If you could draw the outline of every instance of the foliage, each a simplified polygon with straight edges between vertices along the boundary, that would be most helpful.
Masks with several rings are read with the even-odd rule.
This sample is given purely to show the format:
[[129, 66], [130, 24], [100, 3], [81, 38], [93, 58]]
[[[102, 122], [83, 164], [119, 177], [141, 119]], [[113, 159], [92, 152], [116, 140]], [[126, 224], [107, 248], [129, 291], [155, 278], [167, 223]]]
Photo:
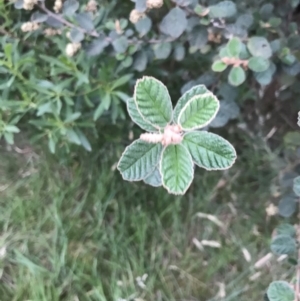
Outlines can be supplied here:
[[194, 176], [194, 164], [209, 170], [222, 170], [230, 168], [235, 163], [236, 155], [234, 147], [227, 141], [218, 135], [202, 131], [195, 131], [208, 125], [215, 117], [219, 109], [219, 100], [202, 85], [196, 86], [186, 92], [179, 100], [173, 111], [171, 99], [167, 89], [160, 81], [151, 77], [144, 77], [136, 82], [133, 99], [128, 100], [128, 111], [133, 121], [143, 129], [151, 133], [141, 134], [140, 138], [126, 148], [118, 164], [118, 168], [125, 180], [132, 181], [145, 180], [146, 183], [156, 187], [161, 185], [173, 194], [184, 194], [190, 186]]
[[[299, 298], [296, 294], [300, 288], [299, 279], [300, 281], [299, 262], [300, 258], [299, 245], [300, 236], [299, 229], [299, 224], [296, 229], [292, 224], [285, 223], [278, 226], [275, 230], [275, 234], [271, 243], [271, 251], [276, 255], [284, 255], [289, 257], [289, 261], [291, 264], [296, 266], [296, 283], [289, 283], [285, 281], [274, 281], [270, 284], [266, 294], [268, 301], [277, 301], [281, 300], [292, 301]], [[280, 215], [284, 217], [291, 217], [296, 211], [297, 207], [297, 203], [299, 203], [300, 189], [300, 177], [298, 176], [292, 180], [292, 187], [294, 194], [285, 196], [280, 200], [278, 208]]]
[[[89, 136], [97, 135], [95, 123], [113, 121], [127, 118], [124, 110], [128, 97], [128, 88], [134, 84], [133, 78], [140, 77], [139, 72], [153, 75], [158, 78], [166, 77], [172, 90], [180, 82], [182, 86], [182, 94], [196, 82], [214, 87], [218, 96], [226, 80], [232, 86], [256, 87], [254, 81], [263, 86], [271, 83], [275, 77], [284, 77], [283, 87], [297, 85], [296, 75], [300, 73], [299, 52], [299, 41], [297, 33], [297, 22], [292, 18], [283, 18], [292, 13], [300, 2], [296, 0], [287, 2], [277, 1], [271, 5], [268, 1], [233, 1], [159, 0], [107, 1], [83, 1], [71, 0], [50, 2], [39, 0], [17, 0], [0, 4], [0, 20], [3, 25], [1, 43], [3, 49], [0, 53], [0, 70], [2, 77], [0, 84], [1, 100], [1, 114], [0, 135], [4, 137], [8, 143], [13, 143], [14, 134], [25, 128], [36, 127], [34, 140], [47, 138], [51, 153], [62, 147], [69, 151], [70, 144], [81, 145], [91, 151]], [[215, 123], [222, 127], [232, 118], [228, 110], [221, 111], [222, 121]], [[164, 69], [157, 68], [159, 63], [160, 67], [164, 61]], [[88, 128], [92, 134], [86, 136]], [[175, 63], [177, 72], [172, 71]], [[261, 7], [257, 13], [257, 6]], [[176, 88], [174, 94], [178, 95]], [[208, 71], [212, 67], [213, 72]]]

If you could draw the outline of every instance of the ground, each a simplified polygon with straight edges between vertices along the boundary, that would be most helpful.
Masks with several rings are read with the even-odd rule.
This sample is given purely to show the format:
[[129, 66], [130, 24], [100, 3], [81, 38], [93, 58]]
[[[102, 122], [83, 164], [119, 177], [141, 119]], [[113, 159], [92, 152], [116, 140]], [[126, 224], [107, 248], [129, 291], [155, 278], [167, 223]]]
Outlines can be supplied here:
[[226, 172], [208, 172], [198, 168], [192, 187], [184, 197], [174, 197], [161, 188], [154, 189], [141, 183], [129, 183], [123, 181], [115, 168], [118, 157], [124, 146], [111, 145], [89, 154], [78, 154], [71, 160], [60, 162], [54, 157], [33, 148], [23, 152], [17, 148], [1, 147], [0, 180], [1, 209], [0, 214], [1, 233], [0, 240], [1, 274], [0, 291], [1, 301], [119, 301], [123, 300], [172, 301], [208, 301], [263, 300], [264, 293], [271, 279], [284, 279], [291, 272], [286, 262], [273, 257], [262, 266], [255, 268], [255, 263], [269, 253], [269, 244], [273, 228], [280, 222], [280, 218], [266, 215], [266, 208], [272, 201], [270, 189], [277, 175], [275, 154], [271, 155], [265, 141], [245, 135], [242, 131], [236, 133], [238, 159], [233, 168]]

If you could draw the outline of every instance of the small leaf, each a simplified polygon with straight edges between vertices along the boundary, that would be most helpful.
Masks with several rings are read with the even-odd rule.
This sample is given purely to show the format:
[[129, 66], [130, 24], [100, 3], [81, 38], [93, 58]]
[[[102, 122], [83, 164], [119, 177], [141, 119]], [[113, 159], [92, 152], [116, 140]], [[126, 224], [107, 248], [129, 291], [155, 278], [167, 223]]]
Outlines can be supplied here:
[[72, 28], [70, 32], [70, 38], [73, 43], [80, 43], [84, 38], [84, 33], [77, 28]]
[[6, 125], [4, 129], [4, 131], [14, 133], [19, 133], [20, 131], [20, 129], [14, 125]]
[[248, 48], [250, 52], [253, 56], [261, 57], [265, 59], [269, 59], [272, 55], [272, 50], [268, 41], [263, 37], [251, 37], [248, 42], [247, 45]]
[[122, 36], [118, 38], [113, 41], [112, 44], [114, 48], [114, 50], [118, 53], [122, 53], [126, 52], [127, 49], [129, 44], [128, 41], [128, 39], [124, 36]]
[[190, 99], [185, 105], [182, 109], [178, 117], [179, 121], [179, 125], [181, 126], [183, 130], [187, 131], [202, 128], [209, 124], [216, 115], [219, 109], [219, 102], [217, 98], [210, 92], [204, 94], [195, 96]]
[[172, 119], [172, 105], [170, 96], [168, 91], [165, 85], [156, 79], [151, 77], [144, 76], [142, 79], [138, 80], [135, 86], [134, 98], [137, 108], [144, 120], [148, 122], [155, 127], [164, 128]]
[[137, 109], [136, 104], [133, 98], [131, 98], [127, 100], [127, 109], [130, 116], [133, 122], [137, 124], [139, 127], [148, 132], [157, 132], [158, 130], [149, 123], [148, 123], [144, 120], [140, 114]]
[[151, 30], [152, 24], [152, 20], [148, 17], [147, 16], [141, 19], [136, 23], [135, 22], [135, 27], [136, 29], [139, 33], [141, 37], [145, 35]]
[[276, 71], [276, 67], [274, 63], [272, 62], [271, 62], [269, 67], [266, 71], [257, 73], [254, 74], [256, 81], [260, 84], [264, 86], [270, 84], [272, 80], [273, 76]]
[[191, 132], [184, 135], [183, 143], [189, 151], [195, 164], [207, 170], [222, 170], [230, 168], [234, 163], [236, 159], [236, 152], [234, 148], [228, 141], [221, 137], [215, 134], [204, 131]]
[[170, 36], [174, 38], [178, 38], [184, 32], [187, 27], [187, 20], [186, 15], [184, 11], [178, 7], [174, 7], [176, 8], [171, 9], [168, 14], [164, 17], [160, 25], [160, 30], [165, 34]]
[[41, 23], [47, 21], [48, 17], [48, 16], [49, 15], [38, 12], [34, 12], [31, 16], [31, 20], [32, 22], [36, 22]]
[[124, 75], [120, 77], [116, 80], [113, 83], [111, 87], [111, 90], [114, 90], [119, 87], [122, 86], [127, 83], [132, 79], [133, 75], [134, 74], [128, 74]]
[[95, 28], [94, 27], [93, 21], [89, 13], [78, 13], [75, 18], [78, 23], [80, 26], [81, 27], [87, 31], [91, 31]]
[[226, 64], [220, 60], [216, 61], [215, 61], [212, 66], [212, 70], [215, 72], [222, 72], [227, 68], [227, 64]]
[[284, 217], [290, 217], [296, 210], [296, 200], [294, 196], [292, 195], [285, 195], [287, 196], [283, 196], [278, 205], [279, 214]]
[[49, 136], [48, 139], [48, 146], [51, 153], [54, 154], [55, 152], [56, 144], [52, 136]]
[[17, 9], [22, 9], [23, 7], [24, 1], [22, 0], [16, 0], [18, 1], [14, 2], [14, 7]]
[[14, 137], [13, 133], [9, 132], [4, 132], [4, 136], [5, 140], [7, 143], [12, 145], [13, 143], [14, 145]]
[[185, 193], [189, 187], [193, 179], [194, 173], [192, 160], [191, 156], [187, 150], [183, 145], [178, 144], [176, 145], [169, 145], [163, 150], [161, 163], [160, 166], [160, 171], [162, 178], [163, 185], [168, 191], [170, 193], [178, 195], [181, 195]]
[[155, 170], [148, 176], [144, 179], [144, 182], [149, 185], [154, 187], [158, 187], [162, 186], [162, 180], [161, 175], [159, 169], [160, 168], [155, 168]]
[[176, 61], [182, 61], [184, 59], [185, 55], [185, 49], [183, 45], [179, 44], [178, 43], [175, 47], [174, 52], [174, 57]]
[[141, 51], [136, 55], [133, 66], [134, 69], [140, 72], [144, 71], [146, 69], [148, 61], [147, 53], [145, 51]]
[[279, 225], [275, 230], [276, 232], [276, 235], [287, 235], [293, 238], [296, 236], [296, 231], [293, 225], [289, 224], [283, 224]]
[[231, 17], [235, 15], [237, 11], [235, 3], [234, 3], [231, 1], [222, 1], [214, 5], [209, 7], [209, 16], [212, 18], [227, 18]]
[[293, 189], [294, 193], [298, 196], [300, 196], [300, 176], [299, 176], [295, 178], [294, 177], [293, 184]]
[[138, 12], [142, 13], [146, 11], [147, 7], [147, 0], [135, 0], [135, 8]]
[[73, 129], [70, 128], [66, 130], [66, 136], [68, 140], [72, 143], [76, 144], [77, 145], [81, 145], [81, 142], [79, 136], [77, 134]]
[[242, 67], [238, 66], [239, 67], [232, 67], [228, 76], [228, 80], [230, 84], [234, 86], [238, 86], [242, 84], [246, 80], [246, 76], [245, 72]]
[[158, 164], [161, 158], [162, 151], [162, 147], [161, 143], [153, 144], [138, 139], [126, 148], [118, 164], [118, 169], [121, 173], [124, 180], [133, 181], [138, 181], [143, 179], [150, 175]]
[[94, 40], [90, 43], [86, 49], [86, 53], [91, 56], [95, 56], [100, 54], [103, 52], [104, 48], [108, 46], [109, 44], [109, 42], [107, 40], [105, 35], [103, 34], [101, 34], [100, 37]]
[[91, 145], [84, 133], [82, 131], [78, 130], [77, 133], [79, 137], [81, 144], [86, 150], [90, 152], [92, 149]]
[[48, 16], [48, 17], [46, 21], [47, 24], [52, 27], [57, 28], [61, 28], [64, 24], [62, 22], [51, 16]]
[[78, 9], [79, 7], [79, 2], [75, 0], [65, 0], [67, 1], [63, 2], [63, 13], [68, 16], [70, 17], [73, 16]]
[[248, 61], [248, 65], [249, 69], [250, 69], [255, 72], [262, 72], [266, 71], [269, 67], [270, 65], [270, 61], [261, 57], [253, 57]]
[[196, 26], [190, 33], [189, 32], [188, 39], [190, 46], [196, 50], [201, 49], [206, 45], [207, 45], [208, 39], [208, 33], [207, 29], [200, 26]]
[[196, 86], [195, 86], [190, 89], [183, 94], [178, 101], [174, 109], [173, 116], [173, 118], [174, 122], [178, 124], [179, 123], [179, 119], [178, 118], [180, 113], [182, 109], [186, 104], [189, 101], [195, 96], [203, 95], [204, 94], [209, 92], [209, 90], [203, 85], [198, 85]]
[[269, 299], [269, 301], [294, 301], [295, 299], [295, 293], [291, 286], [290, 286], [288, 282], [284, 281], [273, 281], [269, 286], [267, 291], [267, 295]]
[[274, 254], [279, 255], [291, 255], [296, 252], [296, 244], [295, 239], [288, 235], [278, 235], [272, 240], [271, 245], [271, 250]]
[[236, 103], [230, 99], [225, 99], [220, 101], [220, 108], [216, 116], [209, 125], [209, 127], [212, 127], [217, 128], [225, 126], [231, 119], [235, 119], [239, 116], [240, 112], [240, 109]]
[[154, 45], [153, 48], [156, 60], [157, 59], [167, 59], [171, 53], [172, 47], [171, 43], [167, 42], [163, 42], [165, 43], [159, 43]]
[[227, 44], [226, 46], [227, 52], [230, 56], [231, 57], [233, 57], [238, 58], [242, 48], [240, 39], [233, 37]]

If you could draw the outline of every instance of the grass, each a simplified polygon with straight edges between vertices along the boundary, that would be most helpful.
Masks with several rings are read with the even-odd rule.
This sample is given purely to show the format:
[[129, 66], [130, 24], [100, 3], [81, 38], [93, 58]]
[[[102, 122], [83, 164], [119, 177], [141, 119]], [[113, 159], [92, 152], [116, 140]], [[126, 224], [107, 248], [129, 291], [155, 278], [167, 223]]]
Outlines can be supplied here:
[[[103, 151], [94, 152], [92, 156], [80, 155], [70, 164], [58, 164], [54, 158], [42, 156], [38, 158], [31, 153], [22, 155], [2, 150], [0, 168], [1, 207], [0, 216], [1, 233], [0, 240], [1, 266], [0, 301], [87, 301], [156, 300], [205, 301], [263, 300], [263, 294], [270, 280], [281, 274], [281, 267], [274, 259], [272, 264], [259, 270], [262, 276], [253, 282], [248, 279], [258, 272], [253, 266], [255, 262], [269, 252], [269, 239], [276, 220], [266, 220], [265, 207], [270, 195], [269, 188], [276, 172], [272, 167], [272, 159], [264, 144], [244, 137], [240, 137], [242, 149], [238, 150], [239, 160], [229, 172], [207, 172], [197, 169], [195, 180], [189, 192], [183, 197], [169, 196], [164, 189], [153, 189], [142, 184], [123, 182], [117, 171], [112, 169], [120, 148], [105, 155]], [[202, 251], [194, 245], [195, 239], [220, 242], [221, 248], [204, 247]], [[199, 212], [213, 215], [222, 223], [221, 227], [208, 219], [196, 216]], [[251, 261], [247, 263], [242, 251], [244, 247], [251, 255]], [[225, 288], [226, 296], [221, 288]]]

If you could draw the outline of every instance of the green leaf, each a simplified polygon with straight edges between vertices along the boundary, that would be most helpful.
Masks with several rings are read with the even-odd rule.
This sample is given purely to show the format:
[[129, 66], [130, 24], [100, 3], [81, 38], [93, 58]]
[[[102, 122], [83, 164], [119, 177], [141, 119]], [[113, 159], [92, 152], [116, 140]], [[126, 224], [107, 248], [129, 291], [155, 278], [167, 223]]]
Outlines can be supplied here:
[[222, 1], [213, 6], [209, 6], [209, 16], [212, 18], [227, 18], [231, 17], [235, 15], [237, 11], [235, 3], [234, 3], [231, 1]]
[[172, 37], [176, 39], [180, 36], [181, 36], [187, 27], [187, 23], [188, 24], [185, 12], [180, 8], [178, 7], [174, 7], [176, 8], [171, 9], [168, 14], [164, 17], [160, 25], [160, 29], [163, 33]]
[[101, 54], [103, 52], [104, 48], [108, 46], [109, 44], [105, 35], [104, 34], [100, 34], [100, 37], [94, 40], [88, 45], [86, 49], [86, 53], [91, 56], [93, 56]]
[[86, 136], [82, 131], [78, 130], [77, 129], [77, 133], [79, 137], [81, 144], [86, 150], [90, 152], [92, 149], [91, 145]]
[[144, 182], [149, 185], [154, 187], [158, 187], [162, 186], [162, 180], [161, 175], [159, 170], [160, 169], [156, 167], [152, 173], [144, 179]]
[[284, 281], [273, 281], [269, 286], [267, 291], [267, 295], [270, 301], [294, 301], [295, 299], [295, 293], [293, 289], [291, 287], [288, 282]]
[[182, 61], [184, 59], [185, 55], [185, 49], [183, 45], [179, 44], [177, 44], [174, 49], [174, 57], [176, 61]]
[[88, 31], [92, 31], [94, 28], [93, 20], [92, 19], [90, 14], [82, 12], [82, 13], [77, 14], [75, 18], [79, 25], [84, 29]]
[[219, 102], [217, 98], [210, 92], [204, 94], [195, 96], [190, 99], [185, 105], [182, 109], [178, 117], [179, 123], [183, 130], [187, 131], [202, 128], [209, 124], [216, 115], [219, 109]]
[[148, 132], [156, 132], [159, 130], [153, 126], [149, 123], [144, 120], [140, 114], [137, 109], [136, 104], [133, 98], [131, 98], [127, 100], [127, 109], [130, 116], [133, 122], [137, 124], [139, 127]]
[[227, 68], [227, 64], [226, 64], [220, 60], [216, 61], [215, 61], [212, 66], [212, 70], [215, 72], [222, 72]]
[[295, 178], [294, 177], [293, 184], [293, 189], [294, 193], [298, 196], [300, 196], [300, 176], [299, 176]]
[[193, 164], [191, 156], [188, 151], [183, 145], [178, 144], [176, 145], [169, 145], [163, 150], [161, 163], [160, 166], [160, 172], [162, 176], [162, 181], [163, 185], [168, 191], [170, 193], [178, 195], [181, 195], [185, 193], [189, 187], [193, 179], [193, 175], [194, 171], [193, 168]]
[[163, 42], [165, 43], [158, 43], [153, 46], [153, 48], [156, 60], [157, 59], [167, 59], [171, 53], [172, 47], [171, 43], [167, 42]]
[[207, 170], [222, 170], [230, 168], [234, 163], [236, 159], [236, 152], [234, 148], [228, 141], [221, 137], [215, 134], [204, 131], [191, 132], [184, 135], [183, 143], [189, 151], [195, 164]]
[[148, 60], [147, 53], [144, 51], [142, 51], [138, 53], [135, 58], [133, 68], [138, 71], [141, 72], [145, 70], [147, 66]]
[[124, 75], [119, 78], [115, 81], [114, 82], [111, 88], [113, 90], [121, 86], [122, 86], [127, 83], [132, 79], [133, 75], [134, 74], [127, 74], [125, 75]]
[[133, 181], [138, 181], [143, 179], [150, 175], [158, 164], [161, 158], [162, 150], [162, 146], [160, 143], [154, 144], [149, 143], [142, 140], [138, 139], [126, 148], [118, 164], [118, 169], [121, 173], [124, 180]]
[[145, 121], [149, 122], [152, 126], [156, 127], [163, 128], [172, 120], [172, 105], [170, 96], [168, 91], [165, 85], [156, 79], [148, 76], [144, 76], [143, 78], [138, 80], [135, 86], [134, 97], [135, 102], [138, 110], [141, 115]]
[[146, 11], [147, 7], [147, 0], [135, 0], [135, 8], [137, 11], [141, 13]]
[[152, 24], [152, 20], [148, 17], [147, 16], [141, 19], [136, 23], [135, 22], [135, 27], [138, 32], [139, 33], [141, 37], [145, 35], [151, 30]]
[[114, 50], [118, 53], [122, 53], [126, 52], [127, 49], [129, 44], [128, 39], [124, 36], [122, 36], [118, 38], [113, 41], [112, 44], [114, 48]]
[[5, 132], [18, 133], [20, 132], [20, 129], [14, 125], [6, 125], [4, 129]]
[[189, 101], [195, 96], [201, 95], [209, 92], [209, 90], [203, 85], [198, 85], [196, 86], [195, 86], [190, 89], [183, 94], [178, 101], [174, 109], [173, 115], [173, 119], [175, 123], [179, 123], [178, 117], [182, 109], [186, 104]]
[[68, 140], [72, 143], [76, 144], [77, 145], [81, 145], [81, 142], [79, 136], [77, 134], [73, 129], [70, 128], [66, 130], [66, 136]]
[[266, 85], [270, 84], [273, 78], [273, 76], [276, 71], [276, 65], [272, 62], [271, 62], [269, 67], [266, 71], [257, 73], [254, 74], [256, 81], [260, 84], [265, 86]]
[[289, 224], [282, 224], [280, 225], [275, 229], [276, 235], [287, 235], [293, 238], [294, 237], [296, 236], [296, 231], [293, 225]]
[[295, 195], [286, 195], [282, 197], [282, 198], [279, 202], [278, 206], [279, 214], [284, 217], [290, 217], [296, 210], [296, 200], [294, 196]]
[[263, 37], [251, 37], [248, 42], [247, 45], [248, 49], [252, 55], [257, 57], [261, 57], [265, 59], [269, 59], [272, 55], [272, 50], [268, 41]]
[[22, 9], [23, 7], [24, 1], [22, 0], [16, 0], [18, 1], [14, 2], [14, 8], [18, 9]]
[[5, 140], [8, 144], [14, 144], [14, 134], [10, 132], [4, 132], [4, 136]]
[[73, 16], [78, 9], [79, 7], [79, 2], [75, 0], [66, 0], [63, 4], [63, 13], [68, 16], [70, 17]]
[[48, 147], [51, 153], [54, 154], [55, 152], [56, 144], [52, 136], [49, 136], [48, 139]]
[[230, 56], [231, 57], [233, 57], [238, 58], [240, 53], [242, 49], [242, 47], [241, 42], [239, 38], [233, 37], [227, 44], [226, 46], [227, 52]]
[[296, 248], [297, 250], [295, 239], [288, 235], [282, 235], [279, 235], [274, 238], [271, 243], [271, 250], [274, 254], [279, 255], [291, 255], [296, 252]]
[[70, 38], [73, 43], [80, 43], [84, 38], [84, 33], [77, 28], [72, 28], [70, 32]]
[[232, 67], [228, 76], [228, 80], [230, 84], [234, 86], [238, 86], [242, 84], [246, 79], [246, 75], [244, 69], [242, 67], [238, 66], [239, 67]]
[[255, 72], [262, 72], [266, 71], [269, 67], [270, 65], [270, 61], [261, 57], [250, 57], [252, 58], [248, 61], [248, 65], [249, 69], [250, 69]]
[[47, 21], [48, 17], [48, 16], [49, 15], [38, 12], [34, 12], [31, 16], [31, 20], [32, 22], [36, 22], [41, 23]]

